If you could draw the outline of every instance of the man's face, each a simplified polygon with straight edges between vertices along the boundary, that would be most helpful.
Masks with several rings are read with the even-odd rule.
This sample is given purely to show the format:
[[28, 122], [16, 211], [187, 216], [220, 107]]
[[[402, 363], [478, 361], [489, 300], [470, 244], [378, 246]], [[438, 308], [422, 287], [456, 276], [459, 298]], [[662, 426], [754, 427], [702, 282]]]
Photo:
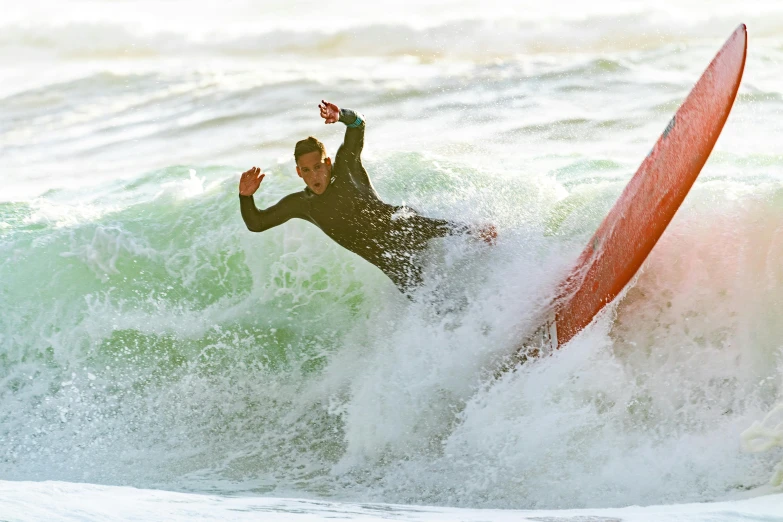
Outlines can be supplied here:
[[300, 156], [297, 162], [297, 173], [305, 182], [308, 187], [315, 193], [320, 195], [325, 191], [330, 182], [332, 165], [329, 157], [322, 159], [320, 151], [314, 151]]

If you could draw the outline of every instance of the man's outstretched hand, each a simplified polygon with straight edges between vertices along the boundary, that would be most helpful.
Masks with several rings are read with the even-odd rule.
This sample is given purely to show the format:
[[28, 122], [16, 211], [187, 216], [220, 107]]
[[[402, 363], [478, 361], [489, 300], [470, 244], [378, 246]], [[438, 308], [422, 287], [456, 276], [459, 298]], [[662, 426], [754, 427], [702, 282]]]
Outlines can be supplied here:
[[252, 196], [258, 189], [262, 181], [265, 176], [258, 167], [253, 167], [243, 173], [242, 173], [239, 184], [239, 194], [243, 196]]
[[322, 100], [322, 101], [319, 105], [320, 112], [320, 116], [324, 119], [326, 124], [334, 123], [339, 120], [340, 112], [339, 108], [334, 104]]

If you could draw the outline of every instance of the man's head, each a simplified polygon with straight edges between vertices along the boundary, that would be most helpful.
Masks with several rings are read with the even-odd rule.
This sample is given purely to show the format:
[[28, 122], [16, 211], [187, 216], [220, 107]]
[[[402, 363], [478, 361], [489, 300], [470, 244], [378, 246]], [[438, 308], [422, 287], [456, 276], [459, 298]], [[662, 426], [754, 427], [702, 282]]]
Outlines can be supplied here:
[[331, 158], [327, 157], [324, 145], [318, 140], [312, 136], [296, 143], [294, 154], [295, 158], [297, 173], [305, 182], [308, 187], [315, 193], [320, 195], [325, 191], [329, 184], [331, 177], [331, 173], [332, 167]]

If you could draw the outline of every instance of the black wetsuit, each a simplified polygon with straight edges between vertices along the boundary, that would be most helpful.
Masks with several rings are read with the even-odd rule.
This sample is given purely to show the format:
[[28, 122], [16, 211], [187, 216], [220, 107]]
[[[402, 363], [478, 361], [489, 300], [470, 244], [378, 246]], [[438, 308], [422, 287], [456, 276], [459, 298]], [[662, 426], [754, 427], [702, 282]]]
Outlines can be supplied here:
[[459, 231], [465, 231], [467, 227], [444, 220], [423, 217], [406, 207], [389, 205], [381, 200], [372, 185], [360, 157], [364, 142], [365, 122], [360, 115], [349, 109], [341, 109], [339, 120], [347, 125], [344, 141], [337, 153], [332, 169], [330, 182], [323, 194], [317, 195], [308, 188], [286, 196], [273, 206], [263, 210], [257, 209], [252, 196], [239, 196], [242, 216], [248, 229], [255, 232], [261, 232], [295, 218], [304, 219], [314, 224], [340, 245], [362, 257], [379, 268], [404, 292], [421, 283], [421, 265], [417, 255], [426, 245], [429, 240]]

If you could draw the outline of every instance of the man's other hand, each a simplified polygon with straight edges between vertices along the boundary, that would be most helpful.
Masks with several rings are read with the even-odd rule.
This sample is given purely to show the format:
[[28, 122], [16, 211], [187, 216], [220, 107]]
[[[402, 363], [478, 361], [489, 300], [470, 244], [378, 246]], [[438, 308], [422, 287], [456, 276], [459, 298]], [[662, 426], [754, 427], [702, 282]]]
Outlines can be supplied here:
[[334, 104], [322, 100], [322, 101], [319, 105], [320, 112], [320, 116], [324, 119], [326, 124], [334, 123], [339, 120], [340, 112], [339, 108]]
[[243, 196], [252, 196], [258, 189], [262, 181], [265, 176], [260, 169], [255, 166], [241, 174], [239, 185], [239, 194]]
[[486, 225], [477, 226], [472, 234], [478, 239], [480, 239], [490, 245], [495, 245], [497, 238], [497, 232], [496, 227], [492, 224], [484, 224]]

